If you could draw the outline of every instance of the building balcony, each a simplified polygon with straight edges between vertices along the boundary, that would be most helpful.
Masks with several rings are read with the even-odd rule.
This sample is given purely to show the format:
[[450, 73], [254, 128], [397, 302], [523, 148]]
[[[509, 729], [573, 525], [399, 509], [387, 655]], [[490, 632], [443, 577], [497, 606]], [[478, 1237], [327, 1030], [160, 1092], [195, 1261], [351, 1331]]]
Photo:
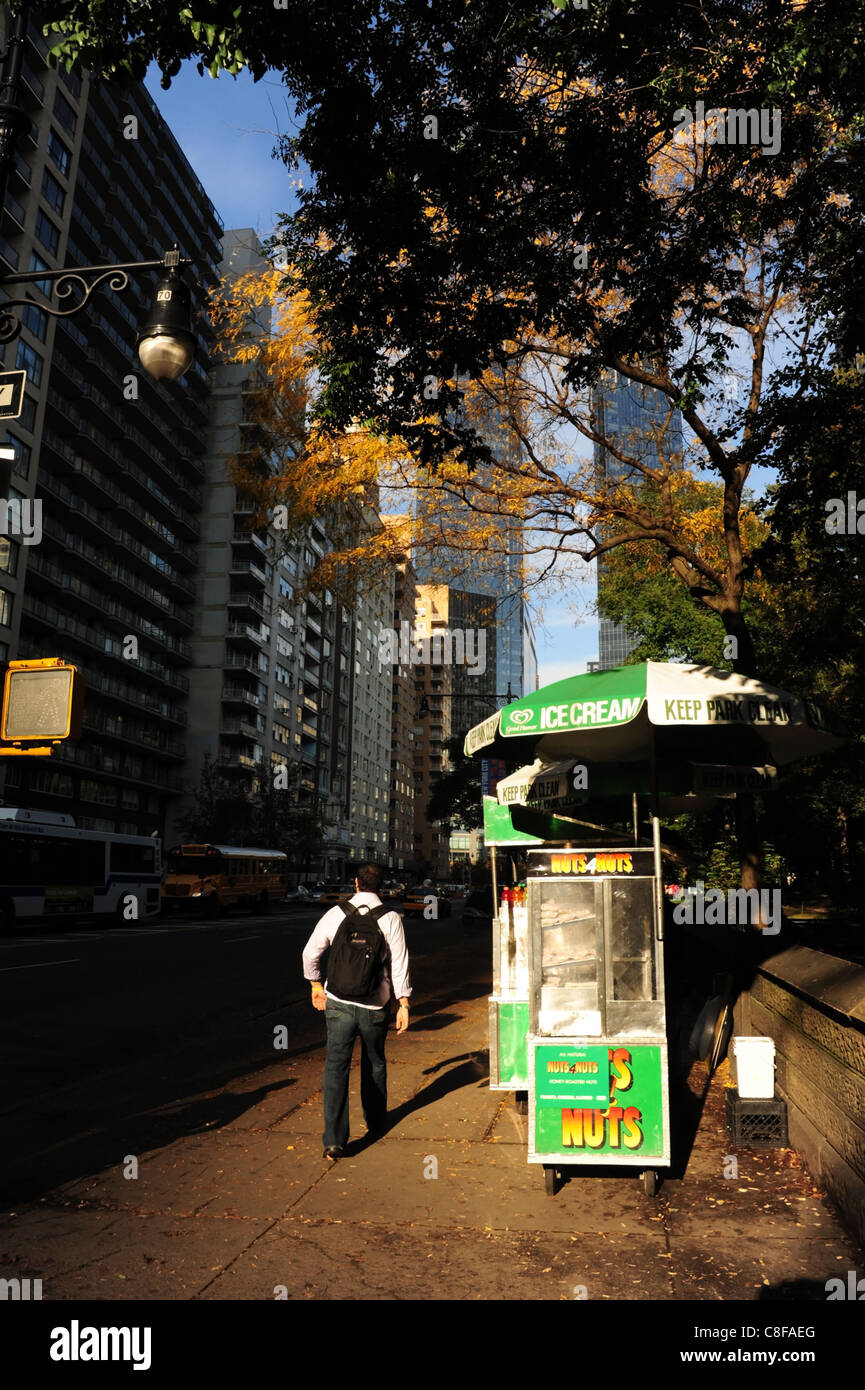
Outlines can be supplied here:
[[270, 545], [268, 541], [260, 536], [254, 531], [247, 528], [235, 526], [232, 537], [233, 543], [239, 546], [246, 546], [258, 553], [264, 555], [269, 551]]
[[221, 749], [218, 756], [218, 767], [230, 772], [239, 771], [245, 773], [255, 772], [263, 766], [262, 761], [255, 758], [249, 754]]
[[[111, 559], [80, 537], [64, 531], [49, 518], [43, 522], [43, 532], [62, 549], [64, 561], [74, 558], [81, 561], [93, 577], [104, 582], [106, 578], [135, 594], [137, 598], [154, 607], [162, 619], [186, 630], [190, 630], [193, 624], [188, 610], [179, 606], [159, 590], [146, 583], [117, 562]], [[51, 563], [31, 553], [28, 564], [37, 575]]]
[[241, 703], [259, 707], [264, 703], [256, 692], [247, 687], [227, 682], [222, 688], [221, 697], [223, 701], [233, 703]]
[[[182, 726], [187, 724], [187, 711], [156, 693], [135, 688], [127, 682], [116, 679], [97, 669], [85, 665], [80, 661], [75, 661], [84, 681], [85, 695], [90, 692], [108, 697], [130, 706], [137, 712], [145, 712], [149, 718], [155, 718]], [[26, 634], [19, 643], [19, 659], [39, 659], [56, 655], [56, 649], [45, 642], [31, 640]]]
[[269, 649], [270, 634], [248, 624], [233, 622], [228, 622], [226, 636], [233, 640], [248, 641], [264, 649]]
[[220, 733], [230, 737], [239, 736], [247, 740], [254, 740], [262, 736], [265, 731], [263, 719], [260, 724], [252, 723], [242, 717], [236, 718], [224, 716], [220, 723]]
[[24, 231], [26, 215], [24, 209], [14, 196], [8, 190], [1, 214], [9, 219], [10, 226], [10, 234], [17, 235]]
[[257, 658], [244, 656], [236, 652], [232, 651], [227, 653], [222, 665], [222, 669], [243, 669], [260, 678], [266, 674], [260, 670]]
[[229, 594], [227, 602], [229, 607], [238, 608], [247, 608], [261, 617], [269, 620], [271, 616], [269, 607], [259, 598], [248, 592], [233, 592]]
[[185, 745], [176, 739], [171, 739], [134, 721], [126, 729], [122, 723], [100, 711], [85, 711], [83, 725], [85, 729], [127, 744], [139, 750], [144, 749], [176, 759], [185, 758]]
[[251, 577], [263, 586], [267, 586], [268, 580], [264, 571], [253, 562], [238, 555], [232, 554], [229, 573], [233, 576]]

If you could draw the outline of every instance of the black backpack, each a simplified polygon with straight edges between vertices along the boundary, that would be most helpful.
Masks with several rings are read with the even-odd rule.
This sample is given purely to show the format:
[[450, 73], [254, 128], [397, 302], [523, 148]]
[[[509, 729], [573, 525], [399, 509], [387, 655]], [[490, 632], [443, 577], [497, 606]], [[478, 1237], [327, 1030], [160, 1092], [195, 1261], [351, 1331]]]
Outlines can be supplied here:
[[371, 909], [349, 904], [339, 904], [345, 916], [331, 943], [327, 969], [327, 987], [330, 992], [349, 1002], [366, 1002], [378, 989], [382, 981], [388, 956], [387, 942], [378, 924], [378, 919], [391, 910], [385, 903]]

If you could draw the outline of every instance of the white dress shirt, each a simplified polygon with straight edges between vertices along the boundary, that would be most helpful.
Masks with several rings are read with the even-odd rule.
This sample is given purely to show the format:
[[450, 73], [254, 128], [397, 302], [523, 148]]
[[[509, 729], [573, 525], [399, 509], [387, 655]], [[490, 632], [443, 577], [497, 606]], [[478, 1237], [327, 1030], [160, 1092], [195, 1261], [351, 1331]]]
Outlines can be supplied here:
[[[396, 911], [391, 910], [380, 917], [377, 924], [385, 938], [388, 949], [388, 957], [380, 986], [367, 1003], [358, 1004], [356, 1000], [342, 1000], [325, 986], [328, 997], [341, 1002], [353, 1004], [363, 1008], [378, 1009], [385, 1007], [391, 998], [391, 989], [397, 999], [410, 996], [412, 991], [409, 976], [409, 960], [402, 920]], [[319, 960], [330, 945], [345, 917], [341, 905], [335, 905], [326, 912], [316, 926], [303, 951], [304, 977], [311, 982], [320, 982]], [[381, 899], [374, 892], [360, 891], [352, 895], [348, 902], [352, 905], [363, 906], [372, 909], [381, 905]]]

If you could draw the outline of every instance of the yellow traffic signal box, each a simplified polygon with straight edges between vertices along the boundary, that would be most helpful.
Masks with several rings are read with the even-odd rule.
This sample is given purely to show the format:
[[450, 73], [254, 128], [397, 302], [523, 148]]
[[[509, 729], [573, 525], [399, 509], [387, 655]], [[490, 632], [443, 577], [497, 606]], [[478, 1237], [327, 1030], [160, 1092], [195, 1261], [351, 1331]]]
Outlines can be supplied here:
[[0, 740], [6, 743], [17, 743], [49, 740], [53, 742], [80, 738], [83, 712], [83, 680], [77, 668], [57, 658], [9, 662], [5, 671], [0, 719]]

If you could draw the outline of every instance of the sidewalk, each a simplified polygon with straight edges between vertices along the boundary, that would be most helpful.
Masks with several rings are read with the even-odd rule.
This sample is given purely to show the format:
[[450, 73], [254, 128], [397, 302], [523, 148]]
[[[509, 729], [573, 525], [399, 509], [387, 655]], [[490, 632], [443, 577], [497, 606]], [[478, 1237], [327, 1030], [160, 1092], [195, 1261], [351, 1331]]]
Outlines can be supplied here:
[[[220, 1090], [177, 1102], [225, 1119], [202, 1120], [200, 1131], [139, 1156], [139, 1177], [123, 1178], [124, 1152], [114, 1168], [65, 1184], [33, 1204], [0, 1214], [0, 1274], [43, 1279], [43, 1299], [534, 1299], [825, 1299], [825, 1280], [865, 1266], [791, 1151], [739, 1152], [737, 1179], [723, 1176], [730, 1145], [723, 1123], [724, 1067], [713, 1080], [684, 1175], [666, 1180], [655, 1199], [645, 1199], [635, 1176], [574, 1177], [552, 1199], [545, 1196], [541, 1166], [526, 1164], [526, 1118], [516, 1114], [513, 1097], [487, 1089], [487, 985], [481, 980], [454, 990], [457, 999], [428, 999], [415, 1009], [409, 1034], [388, 1037], [391, 1130], [373, 1145], [353, 1142], [348, 1157], [332, 1167], [322, 1157], [321, 1084], [325, 1049], [301, 1051]], [[350, 1099], [355, 1134], [363, 1133], [356, 1061]], [[690, 1089], [701, 1094], [706, 1074], [695, 1067]]]

